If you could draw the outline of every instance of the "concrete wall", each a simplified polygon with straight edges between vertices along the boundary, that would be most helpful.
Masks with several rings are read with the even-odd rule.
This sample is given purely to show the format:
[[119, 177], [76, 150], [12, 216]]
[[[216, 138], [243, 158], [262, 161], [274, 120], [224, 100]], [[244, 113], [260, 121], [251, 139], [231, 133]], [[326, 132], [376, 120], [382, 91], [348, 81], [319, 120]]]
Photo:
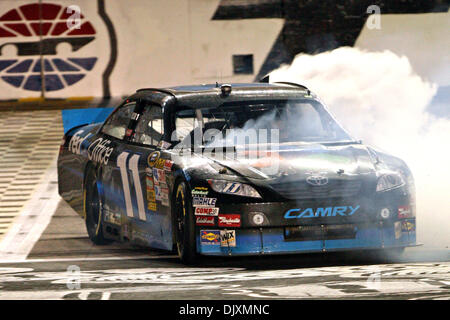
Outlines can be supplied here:
[[[345, 45], [356, 45], [369, 49], [391, 49], [406, 54], [421, 73], [448, 85], [448, 74], [437, 77], [436, 72], [447, 66], [449, 57], [448, 12], [448, 2], [435, 0], [405, 2], [401, 0], [379, 1], [363, 0], [340, 7], [332, 1], [267, 0], [130, 0], [43, 0], [41, 8], [36, 0], [1, 0], [0, 5], [0, 100], [40, 97], [43, 91], [47, 98], [125, 96], [142, 87], [160, 87], [183, 84], [253, 81], [283, 63], [289, 63], [298, 52], [315, 53]], [[379, 3], [384, 14], [382, 30], [368, 31], [364, 24], [367, 17], [366, 8], [372, 2]], [[67, 22], [73, 21], [73, 13], [67, 13], [67, 7], [76, 4], [81, 10], [81, 29], [66, 29]], [[232, 58], [236, 56], [246, 56], [246, 66], [253, 67], [243, 72], [236, 71]], [[408, 42], [389, 41], [395, 34], [408, 35]], [[41, 79], [40, 65], [44, 66], [44, 85]], [[428, 64], [429, 59], [440, 64]], [[425, 41], [426, 47], [418, 46]]]

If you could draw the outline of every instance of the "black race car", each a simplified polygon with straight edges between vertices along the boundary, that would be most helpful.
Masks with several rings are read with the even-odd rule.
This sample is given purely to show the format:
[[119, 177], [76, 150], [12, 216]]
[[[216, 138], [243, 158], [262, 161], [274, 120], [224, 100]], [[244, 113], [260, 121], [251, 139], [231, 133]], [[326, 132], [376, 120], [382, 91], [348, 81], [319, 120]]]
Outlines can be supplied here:
[[414, 184], [411, 172], [403, 161], [355, 141], [338, 124], [319, 100], [305, 86], [289, 83], [252, 83], [248, 84], [185, 86], [163, 89], [141, 89], [127, 99], [110, 114], [103, 123], [86, 123], [73, 127], [65, 133], [58, 160], [59, 194], [85, 219], [89, 238], [96, 244], [105, 244], [114, 240], [176, 251], [184, 262], [193, 262], [198, 255], [252, 255], [366, 249], [394, 249], [399, 251], [416, 244]]

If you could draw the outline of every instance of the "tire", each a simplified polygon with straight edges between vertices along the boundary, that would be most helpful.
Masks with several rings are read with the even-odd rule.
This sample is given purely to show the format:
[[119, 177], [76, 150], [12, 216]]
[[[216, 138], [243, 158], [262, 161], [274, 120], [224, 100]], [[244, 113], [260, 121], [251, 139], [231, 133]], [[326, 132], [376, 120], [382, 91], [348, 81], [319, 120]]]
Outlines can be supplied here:
[[91, 169], [88, 173], [86, 181], [86, 193], [85, 197], [86, 219], [86, 227], [88, 234], [89, 238], [91, 242], [97, 245], [103, 245], [111, 243], [112, 241], [105, 238], [103, 234], [102, 222], [101, 215], [101, 203], [98, 189], [97, 184], [97, 176], [95, 170]]
[[175, 208], [175, 226], [174, 224], [175, 232], [176, 246], [179, 257], [184, 264], [191, 264], [195, 263], [197, 259], [195, 231], [195, 225], [190, 193], [188, 192], [188, 188], [185, 182], [181, 182], [176, 188], [174, 208]]

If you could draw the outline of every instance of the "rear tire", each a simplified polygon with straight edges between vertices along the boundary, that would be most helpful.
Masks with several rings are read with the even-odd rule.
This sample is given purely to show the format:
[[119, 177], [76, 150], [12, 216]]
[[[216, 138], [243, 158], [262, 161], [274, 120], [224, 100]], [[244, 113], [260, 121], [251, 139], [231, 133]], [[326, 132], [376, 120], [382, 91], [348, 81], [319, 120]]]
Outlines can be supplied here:
[[195, 225], [193, 211], [191, 203], [191, 198], [188, 192], [188, 188], [185, 182], [181, 182], [176, 188], [175, 201], [175, 225], [174, 227], [176, 231], [176, 246], [178, 254], [182, 262], [186, 264], [192, 264], [196, 262], [197, 257], [196, 248]]
[[86, 219], [86, 227], [88, 234], [89, 238], [94, 244], [99, 245], [103, 245], [108, 244], [112, 242], [111, 240], [105, 238], [103, 234], [102, 221], [101, 203], [100, 196], [97, 185], [97, 175], [94, 169], [90, 169], [86, 181], [86, 193], [85, 197]]

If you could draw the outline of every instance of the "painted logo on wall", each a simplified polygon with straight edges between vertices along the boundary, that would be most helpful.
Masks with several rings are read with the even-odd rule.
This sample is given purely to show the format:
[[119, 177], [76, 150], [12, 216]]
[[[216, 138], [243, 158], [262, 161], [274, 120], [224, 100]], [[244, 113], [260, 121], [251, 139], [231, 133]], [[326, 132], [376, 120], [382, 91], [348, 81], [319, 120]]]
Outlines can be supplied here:
[[[80, 81], [95, 67], [98, 57], [80, 55], [80, 50], [95, 40], [96, 31], [93, 25], [80, 13], [80, 22], [74, 27], [73, 20], [73, 10], [57, 4], [45, 3], [41, 5], [34, 3], [21, 6], [10, 10], [0, 16], [0, 78], [13, 87], [33, 91], [42, 91], [41, 73], [43, 67], [45, 91], [55, 91], [63, 89]], [[41, 53], [43, 58], [41, 62]]]

